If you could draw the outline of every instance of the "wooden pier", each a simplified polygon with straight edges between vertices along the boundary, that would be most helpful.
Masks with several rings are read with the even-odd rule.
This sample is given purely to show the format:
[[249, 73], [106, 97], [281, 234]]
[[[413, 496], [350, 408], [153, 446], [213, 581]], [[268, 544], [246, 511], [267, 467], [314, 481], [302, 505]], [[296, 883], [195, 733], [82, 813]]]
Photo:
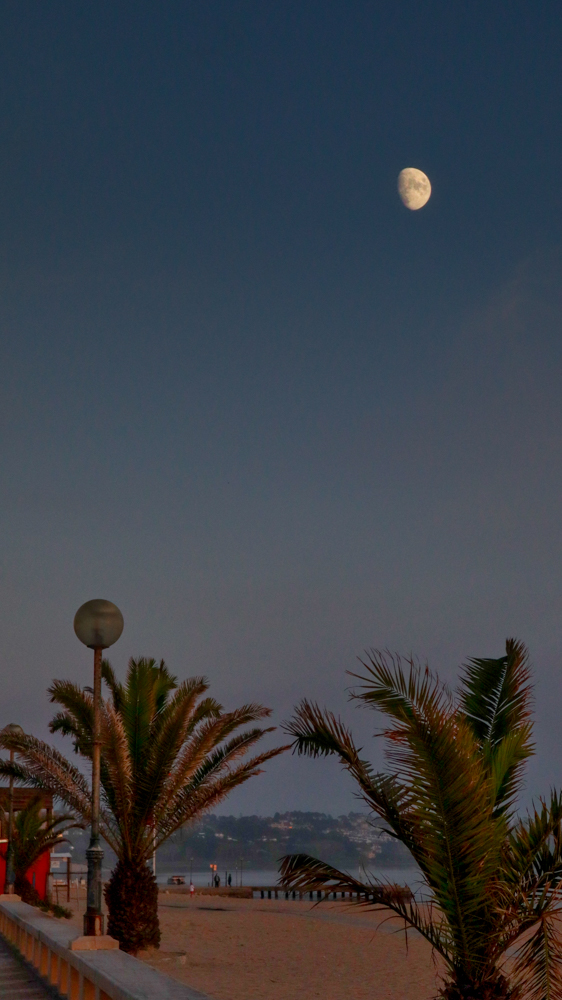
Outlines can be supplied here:
[[[335, 891], [331, 886], [325, 886], [320, 889], [309, 891], [286, 890], [278, 885], [262, 885], [258, 886], [231, 887], [225, 886], [216, 887], [212, 886], [203, 887], [199, 886], [194, 888], [194, 895], [200, 896], [205, 895], [252, 899], [256, 895], [264, 899], [307, 900], [311, 901], [356, 899], [363, 898], [368, 902], [371, 898], [374, 903], [373, 894], [362, 891]], [[190, 885], [159, 885], [159, 894], [182, 895], [190, 895]], [[409, 901], [412, 897], [411, 892], [403, 886], [392, 886], [397, 895], [404, 901]]]
[[[303, 891], [293, 890], [286, 890], [278, 885], [272, 886], [252, 886], [252, 893], [260, 893], [262, 899], [266, 898], [319, 901], [328, 899], [337, 900], [363, 899], [367, 902], [372, 899], [375, 903], [374, 893], [362, 891], [345, 891], [335, 890], [329, 885], [316, 890]], [[396, 894], [404, 901], [409, 901], [412, 897], [410, 890], [401, 886], [391, 886]]]

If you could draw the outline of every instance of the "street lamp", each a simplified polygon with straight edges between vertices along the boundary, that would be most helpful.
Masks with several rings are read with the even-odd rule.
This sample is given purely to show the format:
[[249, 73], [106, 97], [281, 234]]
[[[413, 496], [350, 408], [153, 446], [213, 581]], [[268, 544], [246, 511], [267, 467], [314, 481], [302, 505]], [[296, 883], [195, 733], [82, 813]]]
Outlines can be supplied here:
[[[6, 867], [4, 893], [13, 894], [14, 890], [15, 875], [13, 864], [13, 821], [14, 817], [13, 800], [13, 793], [14, 779], [10, 774], [8, 802], [9, 806], [8, 817], [8, 840], [6, 856]], [[23, 734], [23, 729], [17, 724], [12, 723], [5, 726], [3, 730], [4, 733], [19, 735]], [[10, 749], [10, 763], [14, 762], [14, 751]]]
[[96, 599], [87, 602], [78, 609], [74, 619], [74, 630], [79, 640], [89, 648], [94, 649], [94, 676], [93, 699], [94, 709], [92, 771], [92, 815], [90, 844], [86, 853], [88, 867], [87, 884], [87, 907], [84, 919], [84, 936], [101, 936], [104, 932], [102, 908], [102, 869], [103, 851], [100, 845], [99, 832], [100, 808], [101, 703], [101, 681], [102, 651], [115, 643], [122, 634], [124, 623], [122, 613], [116, 605], [106, 600]]

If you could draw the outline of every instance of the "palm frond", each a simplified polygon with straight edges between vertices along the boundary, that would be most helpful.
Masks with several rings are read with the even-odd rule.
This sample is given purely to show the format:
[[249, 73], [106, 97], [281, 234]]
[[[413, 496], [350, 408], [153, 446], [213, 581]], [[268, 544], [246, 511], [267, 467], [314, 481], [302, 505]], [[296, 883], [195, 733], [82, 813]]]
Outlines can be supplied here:
[[[267, 717], [271, 711], [259, 705], [250, 705], [229, 713], [208, 712], [201, 718], [201, 725], [192, 733], [179, 754], [166, 786], [166, 794], [173, 794], [191, 781], [199, 768], [204, 767], [208, 755], [235, 730], [248, 722]], [[262, 735], [270, 730], [264, 729]]]
[[198, 711], [197, 699], [209, 688], [207, 683], [203, 677], [194, 677], [182, 683], [159, 713], [159, 726], [154, 731], [145, 757], [144, 766], [138, 769], [135, 776], [135, 796], [139, 805], [139, 817], [143, 813], [147, 817], [153, 813], [158, 799], [169, 785], [169, 779], [187, 737], [193, 726], [194, 718], [215, 717], [220, 714], [214, 700], [206, 699], [204, 715]]
[[529, 656], [525, 644], [509, 638], [506, 642], [506, 655], [498, 659], [471, 658], [464, 667], [461, 682], [460, 704], [462, 709], [470, 721], [476, 737], [481, 745], [488, 743], [494, 746], [515, 730], [527, 724], [530, 716], [532, 692], [530, 681]]
[[130, 658], [125, 689], [125, 699], [123, 703], [121, 714], [128, 742], [134, 773], [142, 773], [145, 762], [147, 748], [151, 746], [154, 731], [158, 728], [158, 715], [164, 708], [170, 692], [177, 687], [176, 678], [172, 675], [163, 661], [158, 662], [153, 659], [140, 658], [137, 660]]
[[70, 735], [73, 739], [75, 751], [91, 759], [92, 753], [93, 707], [93, 698], [91, 692], [83, 689], [70, 681], [55, 680], [48, 690], [51, 702], [61, 705], [63, 710], [54, 716], [49, 727], [52, 733], [59, 732], [63, 735]]
[[161, 814], [157, 829], [156, 847], [162, 843], [174, 832], [182, 826], [191, 822], [220, 803], [231, 791], [251, 778], [262, 773], [263, 765], [287, 750], [287, 746], [280, 746], [264, 752], [239, 765], [211, 780], [200, 782], [195, 786], [187, 785], [171, 802], [167, 811]]
[[559, 928], [560, 924], [561, 908], [554, 906], [541, 914], [534, 932], [519, 948], [516, 957], [515, 966], [512, 973], [512, 979], [526, 1000], [562, 1000], [562, 935]]
[[[387, 721], [383, 731], [390, 774], [375, 773], [348, 731], [333, 714], [303, 701], [285, 728], [294, 738], [293, 750], [311, 756], [335, 754], [356, 781], [364, 800], [411, 852], [434, 896], [430, 908], [403, 913], [403, 902], [391, 899], [379, 884], [360, 882], [317, 860], [299, 855], [283, 860], [282, 881], [286, 887], [313, 888], [329, 880], [331, 888], [363, 892], [363, 903], [388, 906], [421, 932], [446, 959], [449, 971], [443, 995], [512, 995], [531, 1000], [561, 1000], [562, 943], [558, 932], [562, 894], [562, 795], [554, 792], [522, 821], [515, 820], [514, 809], [526, 761], [532, 752], [531, 691], [527, 651], [523, 644], [508, 639], [505, 656], [495, 660], [472, 659], [465, 668], [458, 702], [436, 676], [415, 662], [373, 650], [364, 665], [360, 688], [351, 695], [383, 713]], [[513, 981], [509, 984], [510, 967], [501, 965], [515, 945], [519, 950]]]
[[523, 643], [507, 639], [505, 656], [497, 659], [472, 658], [463, 668], [460, 691], [460, 707], [473, 731], [485, 761], [491, 772], [496, 815], [507, 813], [512, 808], [515, 796], [521, 786], [524, 764], [534, 751], [530, 721], [532, 697], [528, 651]]
[[503, 841], [503, 825], [493, 821], [489, 782], [478, 755], [471, 730], [456, 714], [445, 716], [437, 709], [434, 717], [426, 706], [425, 718], [413, 717], [411, 722], [393, 730], [389, 756], [402, 780], [412, 788], [414, 801], [410, 810], [415, 816], [416, 836], [424, 855], [423, 870], [456, 940], [456, 947], [466, 960], [476, 961], [490, 950], [490, 887], [500, 860]]
[[124, 703], [125, 697], [125, 690], [123, 684], [117, 680], [115, 673], [111, 664], [105, 657], [102, 661], [102, 679], [108, 687], [111, 693], [114, 711], [119, 713]]
[[284, 731], [294, 737], [293, 752], [310, 757], [333, 755], [338, 756], [342, 765], [358, 784], [365, 802], [381, 818], [385, 821], [393, 835], [404, 842], [418, 864], [423, 867], [423, 852], [419, 852], [415, 831], [415, 819], [411, 810], [413, 799], [411, 791], [395, 776], [375, 773], [367, 760], [360, 756], [360, 750], [356, 747], [351, 733], [333, 713], [321, 710], [318, 705], [304, 700], [296, 708], [292, 719], [283, 725]]
[[452, 942], [446, 923], [442, 920], [435, 920], [431, 904], [419, 907], [409, 886], [398, 886], [376, 879], [358, 880], [351, 875], [306, 854], [285, 855], [281, 860], [279, 882], [284, 889], [302, 892], [327, 889], [331, 892], [348, 892], [357, 894], [351, 905], [389, 909], [424, 936], [449, 966], [452, 961]]
[[407, 660], [411, 675], [404, 677], [401, 660], [373, 656], [360, 698], [382, 709], [391, 719], [385, 733], [389, 746], [387, 755], [393, 767], [392, 784], [371, 773], [368, 763], [361, 759], [349, 732], [333, 715], [305, 702], [300, 704], [286, 730], [295, 736], [295, 750], [310, 755], [335, 753], [358, 782], [366, 800], [410, 849], [425, 877], [446, 920], [457, 953], [466, 965], [472, 963], [474, 976], [481, 970], [491, 952], [492, 922], [490, 918], [491, 886], [500, 860], [504, 829], [500, 822], [493, 819], [489, 776], [469, 725], [459, 713], [448, 691], [428, 672]]
[[[390, 652], [372, 649], [367, 655], [367, 662], [360, 660], [368, 675], [350, 674], [363, 683], [353, 692], [351, 697], [379, 710], [400, 722], [410, 720], [416, 715], [423, 715], [426, 708], [430, 708], [433, 714], [437, 711], [449, 714], [453, 708], [452, 696], [448, 689], [427, 666], [423, 667], [411, 659], [404, 660], [399, 656]], [[404, 670], [404, 663], [408, 669]]]
[[218, 775], [231, 766], [238, 759], [243, 756], [268, 733], [275, 731], [275, 727], [262, 728], [256, 727], [233, 737], [207, 754], [203, 763], [191, 777], [189, 784], [193, 788], [210, 778]]
[[133, 773], [128, 743], [121, 716], [115, 709], [111, 702], [106, 702], [102, 715], [102, 784], [107, 804], [123, 832], [123, 836], [127, 837], [128, 820], [133, 800]]
[[49, 820], [44, 816], [43, 795], [39, 792], [15, 815], [13, 843], [15, 872], [22, 877], [35, 862], [39, 856], [55, 847], [69, 842], [65, 835], [71, 828], [83, 828], [83, 824], [76, 821], [72, 814], [56, 815]]
[[[12, 762], [0, 759], [0, 774], [14, 777], [24, 785], [50, 792], [70, 807], [74, 814], [78, 815], [87, 823], [91, 823], [91, 794], [85, 776], [54, 748], [30, 735], [9, 733], [0, 732], [0, 746], [18, 754], [19, 760]], [[100, 818], [101, 834], [114, 850], [119, 850], [115, 827], [110, 814], [102, 808]]]
[[[194, 677], [179, 685], [162, 659], [130, 659], [125, 684], [120, 683], [108, 661], [102, 661], [102, 675], [111, 697], [102, 704], [102, 738], [101, 771], [102, 799], [101, 834], [119, 857], [140, 862], [182, 824], [221, 801], [230, 790], [261, 771], [261, 765], [288, 748], [278, 748], [238, 763], [271, 728], [255, 727], [239, 734], [240, 727], [271, 715], [271, 711], [258, 704], [248, 704], [226, 713], [215, 699], [204, 696], [209, 686], [204, 677]], [[57, 751], [30, 737], [8, 738], [0, 746], [15, 750], [19, 758], [15, 764], [0, 760], [0, 773], [13, 775], [24, 784], [53, 792], [89, 823], [91, 816], [90, 794], [86, 778]], [[92, 754], [93, 709], [92, 694], [67, 681], [55, 681], [50, 689], [51, 700], [61, 705], [51, 724], [52, 731], [71, 736], [76, 753], [89, 760]]]
[[521, 819], [509, 832], [505, 847], [504, 862], [506, 873], [512, 882], [521, 886], [522, 891], [526, 891], [535, 885], [540, 886], [547, 884], [554, 888], [558, 886], [562, 877], [562, 794], [552, 790], [549, 802], [541, 801], [540, 808], [535, 805], [525, 818]]
[[294, 737], [293, 751], [299, 754], [312, 757], [338, 755], [346, 765], [354, 763], [358, 758], [358, 752], [355, 747], [351, 733], [333, 713], [323, 710], [316, 704], [304, 699], [297, 707], [292, 718], [283, 725], [284, 731]]
[[500, 742], [493, 747], [487, 745], [483, 753], [483, 759], [486, 766], [489, 770], [491, 781], [491, 792], [494, 808], [494, 815], [499, 816], [511, 813], [515, 805], [516, 798], [521, 789], [523, 782], [523, 768], [529, 756], [529, 748], [532, 728], [529, 722], [505, 735]]

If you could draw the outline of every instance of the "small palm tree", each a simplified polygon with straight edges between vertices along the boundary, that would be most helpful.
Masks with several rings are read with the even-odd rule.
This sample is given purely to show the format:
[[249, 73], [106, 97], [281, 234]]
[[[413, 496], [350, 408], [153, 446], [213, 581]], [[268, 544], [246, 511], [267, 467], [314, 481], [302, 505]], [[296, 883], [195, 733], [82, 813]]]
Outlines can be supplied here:
[[45, 819], [42, 795], [38, 791], [15, 816], [13, 828], [13, 861], [15, 876], [14, 890], [26, 902], [41, 906], [44, 902], [35, 889], [26, 878], [26, 874], [42, 854], [69, 842], [65, 835], [70, 829], [83, 826], [76, 822], [71, 814], [56, 815], [49, 819]]
[[[158, 947], [160, 939], [156, 880], [146, 864], [153, 851], [179, 828], [218, 804], [231, 790], [261, 772], [261, 764], [288, 749], [280, 746], [244, 761], [240, 760], [271, 729], [254, 726], [239, 733], [241, 728], [269, 716], [270, 710], [253, 703], [227, 713], [212, 697], [204, 697], [209, 685], [201, 676], [178, 683], [163, 661], [131, 658], [125, 685], [119, 682], [107, 660], [102, 664], [102, 675], [110, 693], [102, 708], [101, 782], [102, 794], [101, 834], [117, 856], [117, 864], [104, 891], [109, 912], [108, 933], [117, 938], [124, 950], [134, 953], [149, 946]], [[30, 735], [4, 734], [0, 745], [19, 754], [15, 764], [0, 760], [0, 773], [12, 774], [22, 782], [50, 791], [64, 801], [87, 825], [91, 820], [91, 792], [84, 774], [55, 749]], [[49, 690], [51, 701], [62, 707], [50, 724], [51, 731], [71, 736], [76, 754], [91, 762], [93, 734], [93, 694], [67, 681], [55, 681]]]
[[313, 889], [329, 883], [333, 889], [359, 891], [362, 905], [387, 906], [425, 937], [442, 959], [445, 973], [441, 996], [450, 1000], [558, 999], [562, 997], [562, 943], [559, 927], [562, 862], [562, 797], [554, 792], [523, 820], [513, 812], [525, 762], [533, 751], [530, 714], [531, 694], [527, 652], [523, 644], [508, 639], [505, 656], [498, 659], [472, 659], [463, 669], [460, 690], [456, 698], [427, 670], [412, 662], [371, 651], [359, 691], [351, 695], [387, 715], [386, 739], [390, 773], [375, 773], [357, 748], [349, 731], [332, 714], [304, 701], [286, 727], [298, 753], [313, 756], [335, 754], [357, 782], [361, 797], [390, 833], [407, 847], [429, 892], [430, 903], [416, 902], [373, 877], [363, 882], [307, 855], [286, 856], [282, 861], [281, 882], [286, 888]]

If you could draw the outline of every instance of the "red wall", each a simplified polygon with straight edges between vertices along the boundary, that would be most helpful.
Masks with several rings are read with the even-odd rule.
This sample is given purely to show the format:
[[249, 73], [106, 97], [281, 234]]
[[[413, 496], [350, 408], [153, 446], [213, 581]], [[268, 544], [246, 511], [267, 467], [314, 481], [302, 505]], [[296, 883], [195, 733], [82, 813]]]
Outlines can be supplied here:
[[[47, 851], [42, 854], [28, 871], [26, 877], [30, 884], [35, 886], [38, 893], [42, 899], [46, 899], [47, 893], [47, 880], [50, 868], [50, 852]], [[0, 892], [4, 891], [5, 881], [6, 859], [5, 860], [7, 840], [0, 840]]]

